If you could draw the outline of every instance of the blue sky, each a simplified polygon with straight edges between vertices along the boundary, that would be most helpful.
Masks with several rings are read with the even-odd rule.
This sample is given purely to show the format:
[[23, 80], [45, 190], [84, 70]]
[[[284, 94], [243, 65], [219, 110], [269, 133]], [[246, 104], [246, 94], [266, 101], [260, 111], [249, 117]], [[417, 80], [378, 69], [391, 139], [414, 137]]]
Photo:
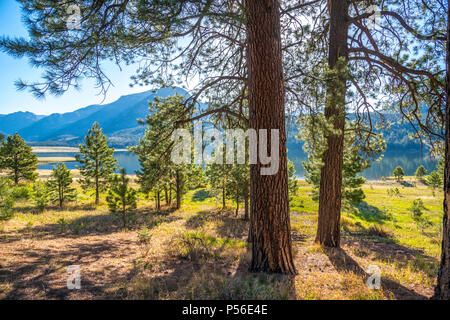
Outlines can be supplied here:
[[[73, 90], [67, 91], [63, 96], [57, 97], [47, 95], [44, 101], [34, 98], [32, 94], [27, 91], [17, 91], [14, 82], [20, 78], [26, 81], [34, 80], [38, 80], [41, 74], [41, 71], [30, 66], [27, 59], [16, 59], [9, 56], [4, 53], [0, 52], [0, 91], [1, 95], [0, 110], [0, 114], [5, 114], [20, 111], [29, 111], [38, 114], [44, 115], [54, 113], [62, 113], [72, 111], [90, 105], [103, 103], [103, 104], [117, 100], [120, 96], [128, 94], [153, 89], [150, 87], [139, 87], [129, 88], [130, 77], [136, 70], [136, 66], [131, 66], [122, 68], [122, 73], [117, 66], [111, 65], [106, 68], [106, 72], [113, 82], [114, 86], [108, 91], [105, 101], [102, 95], [98, 95], [97, 89], [95, 89], [94, 82], [88, 79], [83, 81], [81, 91]], [[24, 25], [21, 20], [21, 12], [20, 5], [14, 0], [0, 0], [0, 35], [27, 37], [27, 33]]]

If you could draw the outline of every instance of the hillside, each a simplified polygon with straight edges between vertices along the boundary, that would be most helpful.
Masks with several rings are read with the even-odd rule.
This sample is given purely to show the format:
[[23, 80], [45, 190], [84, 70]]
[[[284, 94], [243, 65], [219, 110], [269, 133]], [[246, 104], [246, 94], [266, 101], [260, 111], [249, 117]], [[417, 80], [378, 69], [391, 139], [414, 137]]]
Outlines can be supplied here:
[[[187, 96], [188, 92], [180, 88], [164, 88], [159, 90], [152, 90], [120, 97], [117, 101], [103, 105], [93, 105], [82, 108], [75, 111], [61, 114], [57, 113], [46, 116], [36, 115], [30, 112], [18, 112], [6, 115], [0, 115], [0, 132], [8, 135], [17, 132], [29, 143], [34, 145], [57, 146], [77, 146], [95, 121], [99, 122], [109, 140], [111, 145], [117, 147], [124, 147], [138, 143], [139, 139], [143, 134], [145, 129], [137, 123], [137, 119], [146, 117], [148, 113], [148, 101], [153, 100], [156, 96], [167, 97], [176, 93]], [[389, 115], [388, 119], [392, 126], [389, 130], [381, 131], [388, 145], [388, 150], [393, 151], [407, 150], [421, 152], [420, 142], [413, 140], [409, 137], [412, 132], [411, 126], [407, 123], [400, 123], [395, 115]], [[289, 126], [289, 132], [288, 147], [291, 157], [304, 157], [302, 149], [302, 143], [295, 138], [299, 130], [294, 126]], [[202, 108], [206, 108], [206, 105], [202, 104]]]
[[180, 88], [164, 88], [156, 91], [152, 90], [140, 93], [123, 96], [116, 101], [105, 105], [93, 105], [70, 112], [61, 114], [57, 113], [46, 116], [38, 116], [28, 112], [20, 112], [8, 115], [0, 115], [0, 132], [7, 134], [13, 134], [17, 132], [29, 143], [35, 145], [47, 145], [74, 146], [78, 145], [96, 120], [99, 123], [110, 140], [111, 144], [117, 147], [122, 147], [137, 143], [144, 130], [142, 126], [138, 125], [137, 119], [141, 118], [145, 118], [148, 113], [148, 102], [152, 100], [157, 96], [162, 97], [168, 97], [176, 93], [187, 96], [187, 92]]
[[46, 116], [36, 115], [30, 112], [17, 112], [13, 113], [4, 115], [0, 115], [0, 133], [8, 135], [14, 134], [17, 131], [27, 127], [40, 120]]

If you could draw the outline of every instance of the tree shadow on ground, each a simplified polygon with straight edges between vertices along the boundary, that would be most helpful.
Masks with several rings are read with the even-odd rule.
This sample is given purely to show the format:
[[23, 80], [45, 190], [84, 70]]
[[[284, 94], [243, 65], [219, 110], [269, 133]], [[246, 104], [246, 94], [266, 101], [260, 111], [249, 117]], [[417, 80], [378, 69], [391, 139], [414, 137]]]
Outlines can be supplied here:
[[[324, 251], [332, 265], [339, 271], [346, 272], [350, 272], [355, 274], [361, 277], [366, 281], [370, 275], [366, 273], [364, 269], [359, 266], [360, 265], [341, 248], [324, 248]], [[381, 282], [382, 289], [391, 293], [392, 293], [395, 298], [401, 300], [415, 300], [426, 299], [428, 298], [414, 291], [409, 289], [394, 281], [390, 279], [382, 277]]]
[[245, 241], [248, 237], [248, 233], [249, 223], [239, 218], [234, 217], [230, 216], [225, 216], [227, 217], [223, 217], [222, 222], [217, 226], [216, 231], [220, 237], [231, 238], [237, 239]]
[[231, 210], [204, 210], [197, 212], [197, 213], [186, 220], [186, 226], [191, 229], [196, 229], [202, 227], [207, 221], [210, 222], [220, 222], [229, 217], [232, 212]]
[[192, 197], [192, 201], [195, 202], [202, 202], [206, 200], [207, 199], [212, 198], [212, 197], [209, 191], [202, 189], [204, 190], [199, 190], [194, 193]]
[[414, 187], [414, 184], [410, 183], [412, 182], [405, 181], [401, 181], [398, 183], [404, 187], [408, 187], [409, 188]]
[[347, 239], [344, 242], [354, 247], [358, 248], [356, 254], [363, 256], [370, 253], [374, 254], [376, 260], [380, 260], [387, 263], [395, 262], [402, 266], [411, 265], [416, 269], [423, 271], [431, 278], [436, 277], [438, 272], [439, 260], [426, 254], [423, 250], [407, 247], [394, 242], [381, 242]]
[[359, 218], [368, 222], [375, 222], [381, 224], [382, 224], [386, 221], [391, 220], [391, 216], [385, 211], [381, 210], [378, 208], [374, 206], [370, 205], [366, 202], [362, 202], [358, 204], [352, 204], [353, 212], [350, 213]]
[[136, 273], [133, 279], [134, 287], [119, 291], [125, 294], [120, 298], [135, 299], [159, 299], [166, 298], [173, 299], [212, 300], [287, 299], [292, 297], [293, 280], [285, 276], [265, 274], [253, 274], [248, 272], [249, 260], [247, 252], [240, 254], [237, 262], [235, 258], [231, 259], [226, 252], [226, 245], [214, 249], [214, 254], [196, 255], [190, 258], [183, 256], [173, 255], [164, 259], [162, 264], [158, 264], [158, 270], [150, 274], [142, 270]]
[[[31, 249], [23, 248], [20, 253], [16, 253], [19, 259], [13, 270], [0, 269], [0, 283], [13, 285], [2, 298], [8, 300], [37, 298], [42, 299], [67, 299], [74, 294], [85, 299], [93, 299], [104, 298], [108, 296], [107, 288], [117, 281], [122, 281], [126, 279], [123, 271], [119, 271], [119, 267], [111, 265], [106, 268], [89, 272], [84, 269], [85, 266], [90, 266], [104, 256], [115, 252], [115, 257], [126, 257], [129, 253], [122, 249], [132, 243], [128, 239], [114, 242], [104, 241], [94, 243], [74, 244], [67, 246], [62, 249]], [[69, 275], [66, 271], [68, 266], [79, 265], [81, 270], [81, 290], [69, 290], [66, 285]]]
[[[24, 228], [12, 233], [4, 233], [0, 235], [0, 242], [10, 243], [26, 239], [31, 239], [36, 238], [48, 240], [53, 240], [61, 238], [77, 238], [94, 235], [105, 235], [119, 232], [124, 230], [122, 223], [118, 217], [114, 217], [110, 212], [105, 213], [85, 216], [71, 220], [61, 220], [57, 223], [51, 223]], [[140, 209], [134, 212], [133, 221], [130, 221], [126, 229], [130, 231], [136, 230], [143, 226], [145, 226], [150, 229], [162, 223], [169, 223], [181, 219], [181, 218], [170, 214], [176, 210], [171, 207], [161, 211], [155, 211]]]

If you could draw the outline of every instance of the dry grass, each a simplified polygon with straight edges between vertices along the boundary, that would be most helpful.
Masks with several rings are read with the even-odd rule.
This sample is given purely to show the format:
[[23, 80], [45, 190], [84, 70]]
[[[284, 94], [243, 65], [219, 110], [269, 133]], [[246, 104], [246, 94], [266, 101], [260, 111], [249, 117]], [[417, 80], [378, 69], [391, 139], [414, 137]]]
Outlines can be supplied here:
[[[277, 275], [252, 274], [247, 271], [250, 259], [246, 242], [248, 224], [240, 216], [235, 218], [233, 210], [218, 210], [214, 199], [206, 198], [194, 201], [196, 190], [185, 195], [183, 208], [177, 211], [167, 208], [161, 212], [154, 212], [152, 202], [141, 197], [134, 221], [129, 229], [123, 230], [108, 212], [104, 203], [97, 207], [93, 206], [92, 199], [83, 195], [77, 203], [62, 211], [52, 208], [41, 214], [35, 212], [31, 202], [19, 203], [14, 219], [0, 225], [0, 298], [5, 299], [423, 299], [431, 297], [437, 270], [439, 245], [430, 241], [437, 235], [425, 235], [415, 227], [406, 210], [399, 210], [389, 207], [393, 217], [383, 210], [376, 211], [370, 206], [378, 206], [374, 200], [389, 204], [384, 198], [386, 190], [376, 185], [366, 189], [369, 206], [359, 209], [370, 213], [344, 212], [342, 220], [343, 244], [341, 249], [325, 249], [313, 243], [316, 224], [315, 204], [308, 199], [307, 186], [302, 184], [303, 189], [293, 204], [291, 220], [297, 274], [294, 278]], [[82, 290], [68, 290], [66, 268], [71, 265], [80, 265], [82, 274]], [[382, 276], [382, 289], [370, 291], [365, 283], [369, 275], [367, 271], [371, 265], [379, 266]], [[438, 213], [438, 198], [426, 201], [430, 220]], [[408, 206], [398, 201], [416, 197], [412, 190], [401, 190], [404, 199], [391, 199], [395, 205]], [[431, 233], [435, 230], [431, 227], [426, 232]], [[429, 240], [417, 241], [424, 237]]]

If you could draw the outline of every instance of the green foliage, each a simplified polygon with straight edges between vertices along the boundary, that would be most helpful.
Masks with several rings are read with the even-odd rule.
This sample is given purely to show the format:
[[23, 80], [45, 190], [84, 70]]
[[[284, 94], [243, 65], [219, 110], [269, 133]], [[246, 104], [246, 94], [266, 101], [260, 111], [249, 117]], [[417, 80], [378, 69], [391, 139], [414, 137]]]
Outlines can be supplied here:
[[85, 138], [85, 144], [79, 146], [80, 154], [82, 155], [76, 155], [76, 160], [81, 164], [77, 167], [84, 178], [83, 181], [83, 188], [86, 190], [92, 188], [95, 190], [96, 200], [96, 204], [98, 204], [100, 191], [104, 190], [108, 183], [111, 176], [117, 168], [117, 159], [114, 158], [114, 149], [107, 146], [107, 139], [102, 130], [97, 122], [95, 122]]
[[70, 172], [64, 164], [59, 164], [53, 167], [51, 176], [48, 182], [48, 186], [51, 192], [53, 202], [54, 201], [58, 203], [61, 210], [66, 202], [74, 201], [76, 197], [76, 190], [71, 186], [72, 182], [72, 177]]
[[[344, 138], [344, 147], [342, 193], [342, 199], [350, 203], [361, 203], [365, 197], [361, 187], [366, 181], [363, 177], [358, 175], [371, 166], [371, 161], [377, 161], [381, 153], [385, 151], [386, 145], [381, 135], [370, 135], [364, 132], [364, 128], [352, 122], [348, 122], [346, 126], [347, 128]], [[317, 200], [319, 195], [319, 191], [322, 162], [322, 156], [326, 146], [325, 132], [333, 131], [326, 119], [321, 116], [311, 116], [299, 120], [300, 130], [298, 138], [304, 141], [304, 149], [308, 156], [308, 162], [303, 162], [307, 182], [313, 185], [313, 199]]]
[[188, 129], [191, 125], [188, 121], [184, 122], [183, 119], [187, 119], [190, 115], [186, 111], [186, 107], [184, 103], [185, 97], [177, 94], [173, 96], [165, 98], [160, 98], [156, 97], [154, 101], [149, 101], [149, 114], [144, 121], [139, 122], [148, 125], [144, 136], [140, 141], [140, 145], [129, 149], [137, 155], [141, 166], [140, 170], [136, 172], [141, 188], [144, 192], [152, 192], [157, 195], [166, 189], [171, 190], [178, 194], [180, 201], [182, 196], [187, 190], [189, 186], [202, 183], [203, 177], [203, 173], [201, 168], [191, 164], [176, 164], [171, 161], [170, 157], [174, 148], [174, 144], [171, 139], [173, 131], [178, 128], [183, 129]]
[[232, 181], [235, 186], [237, 190], [241, 190], [237, 188], [239, 181], [241, 173], [238, 167], [234, 168], [235, 177], [232, 175], [233, 165], [225, 164], [213, 164], [209, 164], [206, 166], [205, 175], [211, 188], [211, 194], [218, 199], [222, 201], [223, 208], [225, 208], [227, 195], [231, 194], [230, 193]]
[[146, 226], [143, 226], [138, 232], [137, 234], [139, 242], [142, 243], [148, 244], [151, 240], [152, 236], [150, 229]]
[[442, 179], [442, 182], [444, 178], [445, 162], [445, 158], [443, 157], [441, 157], [438, 162], [437, 169], [438, 170], [436, 170], [439, 175]]
[[410, 213], [411, 211], [412, 217], [413, 219], [422, 231], [427, 227], [432, 225], [430, 221], [424, 217], [423, 212], [426, 209], [422, 200], [420, 198], [414, 200], [412, 205], [409, 209]]
[[69, 221], [68, 221], [63, 217], [61, 218], [59, 218], [57, 222], [60, 227], [60, 231], [62, 232], [65, 231], [69, 223]]
[[11, 184], [11, 182], [7, 179], [3, 177], [0, 177], [0, 221], [5, 220], [12, 218], [14, 213], [13, 210], [15, 199], [13, 195], [13, 190]]
[[51, 202], [52, 200], [52, 196], [48, 183], [40, 182], [42, 181], [38, 181], [34, 183], [33, 188], [32, 196], [34, 201], [40, 212], [46, 211], [45, 210]]
[[419, 180], [422, 180], [425, 175], [426, 177], [427, 171], [424, 167], [423, 165], [422, 165], [418, 167], [415, 173], [415, 177]]
[[402, 181], [405, 174], [403, 168], [401, 166], [397, 166], [394, 170], [393, 172], [393, 176], [396, 178], [397, 182], [401, 182]]
[[400, 197], [400, 192], [398, 188], [392, 188], [387, 190], [387, 194], [390, 196], [393, 196]]
[[434, 190], [443, 186], [443, 181], [442, 176], [441, 176], [435, 171], [434, 171], [430, 173], [430, 174], [427, 178], [427, 182], [433, 189]]
[[0, 148], [0, 170], [7, 170], [9, 178], [17, 185], [21, 179], [34, 181], [37, 176], [36, 172], [37, 168], [37, 156], [32, 153], [32, 148], [26, 144], [24, 140], [16, 133], [15, 135], [7, 137], [6, 141], [3, 141]]
[[423, 210], [425, 210], [425, 207], [423, 202], [420, 198], [414, 200], [412, 205], [409, 210], [412, 214], [414, 220], [419, 220], [421, 219], [423, 214]]
[[137, 208], [137, 192], [131, 187], [129, 187], [129, 183], [130, 179], [126, 176], [126, 170], [122, 167], [120, 175], [116, 175], [112, 178], [111, 187], [106, 198], [110, 211], [114, 214], [120, 215], [124, 229], [126, 226], [131, 214], [131, 210]]
[[31, 198], [31, 192], [30, 185], [21, 185], [19, 186], [15, 186], [13, 189], [13, 195], [16, 201], [25, 201]]
[[289, 200], [292, 201], [292, 200], [297, 194], [299, 188], [299, 184], [296, 175], [295, 167], [293, 162], [288, 159], [288, 164], [287, 162], [288, 168], [288, 184]]

